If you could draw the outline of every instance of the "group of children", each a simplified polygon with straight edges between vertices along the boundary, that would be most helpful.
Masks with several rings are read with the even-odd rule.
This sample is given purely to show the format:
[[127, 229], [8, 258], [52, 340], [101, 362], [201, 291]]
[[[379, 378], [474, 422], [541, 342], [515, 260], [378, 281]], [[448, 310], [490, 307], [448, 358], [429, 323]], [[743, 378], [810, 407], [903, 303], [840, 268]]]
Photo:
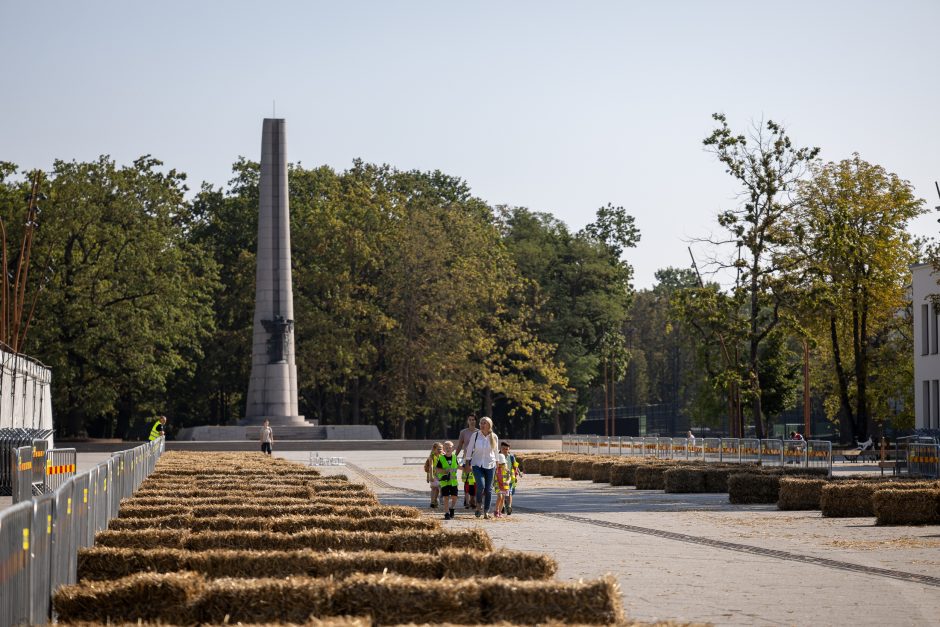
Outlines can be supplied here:
[[[437, 508], [439, 499], [445, 511], [444, 520], [454, 519], [459, 485], [463, 482], [464, 492], [464, 509], [476, 509], [478, 505], [477, 494], [476, 481], [468, 460], [459, 460], [452, 441], [433, 443], [431, 452], [425, 463], [424, 467], [431, 490], [430, 508]], [[512, 502], [518, 480], [523, 474], [508, 442], [500, 442], [494, 478], [494, 490], [497, 496], [494, 517], [498, 518], [512, 514]]]

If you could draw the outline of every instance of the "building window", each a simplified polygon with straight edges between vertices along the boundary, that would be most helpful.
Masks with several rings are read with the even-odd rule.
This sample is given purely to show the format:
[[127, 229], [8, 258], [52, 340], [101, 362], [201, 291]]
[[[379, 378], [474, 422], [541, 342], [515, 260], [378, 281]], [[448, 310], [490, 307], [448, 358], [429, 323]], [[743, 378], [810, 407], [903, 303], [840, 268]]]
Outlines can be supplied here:
[[931, 425], [936, 425], [940, 424], [940, 380], [933, 380], [931, 387], [931, 419], [925, 422], [925, 427], [930, 428]]
[[938, 316], [940, 313], [936, 304], [932, 304], [931, 307], [932, 315], [930, 316], [931, 326], [931, 354], [938, 354]]
[[930, 383], [927, 379], [922, 382], [922, 410], [923, 428], [929, 428], [931, 412], [930, 405]]
[[929, 304], [923, 304], [921, 305], [922, 347], [921, 355], [925, 355], [929, 354], [930, 341], [929, 324]]

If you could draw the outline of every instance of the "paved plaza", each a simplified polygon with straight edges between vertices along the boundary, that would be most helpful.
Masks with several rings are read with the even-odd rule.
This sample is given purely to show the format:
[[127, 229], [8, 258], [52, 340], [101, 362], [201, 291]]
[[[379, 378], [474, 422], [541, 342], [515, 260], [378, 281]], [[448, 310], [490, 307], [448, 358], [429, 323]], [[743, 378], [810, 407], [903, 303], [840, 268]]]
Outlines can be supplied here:
[[[876, 527], [873, 518], [823, 519], [819, 512], [781, 512], [771, 505], [731, 506], [726, 495], [678, 495], [533, 475], [521, 480], [512, 518], [479, 520], [462, 508], [450, 527], [484, 526], [498, 546], [550, 554], [559, 562], [559, 579], [577, 580], [612, 573], [620, 580], [628, 615], [643, 620], [664, 619], [712, 622], [717, 625], [940, 625], [940, 526], [910, 527]], [[422, 508], [430, 515], [441, 516], [439, 510], [430, 510], [423, 470], [420, 465], [403, 465], [404, 456], [424, 457], [427, 451], [331, 451], [323, 455], [344, 456], [347, 467], [322, 467], [325, 473], [347, 473], [351, 480], [369, 483], [383, 503], [411, 505]], [[298, 462], [309, 462], [309, 452], [275, 453]]]

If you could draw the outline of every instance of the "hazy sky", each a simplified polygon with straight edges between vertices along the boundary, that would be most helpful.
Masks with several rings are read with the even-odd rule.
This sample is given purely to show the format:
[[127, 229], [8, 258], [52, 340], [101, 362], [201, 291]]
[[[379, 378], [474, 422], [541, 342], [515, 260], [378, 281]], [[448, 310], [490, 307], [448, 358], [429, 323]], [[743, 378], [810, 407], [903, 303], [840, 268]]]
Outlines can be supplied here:
[[[89, 160], [106, 153], [124, 164], [147, 152], [189, 175], [192, 189], [204, 180], [223, 185], [238, 155], [259, 159], [261, 119], [276, 114], [288, 120], [289, 160], [344, 169], [357, 157], [409, 169], [439, 169], [467, 180], [476, 194], [492, 204], [520, 205], [553, 214], [578, 230], [607, 202], [625, 206], [637, 219], [643, 242], [629, 254], [639, 287], [651, 286], [656, 268], [689, 265], [686, 240], [712, 231], [717, 210], [733, 205], [736, 185], [701, 144], [712, 127], [710, 113], [723, 110], [736, 130], [764, 117], [784, 123], [797, 144], [821, 146], [823, 159], [839, 160], [855, 152], [911, 181], [930, 208], [940, 204], [933, 183], [940, 175], [940, 4], [937, 0], [881, 2], [440, 2], [237, 2], [233, 1], [83, 2], [0, 0], [0, 158], [27, 168], [49, 168], [55, 158]], [[914, 234], [934, 236], [937, 215], [926, 215], [911, 226]]]

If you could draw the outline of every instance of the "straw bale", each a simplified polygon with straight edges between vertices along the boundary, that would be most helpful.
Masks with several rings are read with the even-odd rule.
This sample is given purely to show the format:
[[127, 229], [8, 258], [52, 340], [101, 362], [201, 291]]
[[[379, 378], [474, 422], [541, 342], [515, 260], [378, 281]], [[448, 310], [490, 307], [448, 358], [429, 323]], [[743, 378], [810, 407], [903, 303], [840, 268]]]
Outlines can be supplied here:
[[548, 474], [555, 477], [565, 478], [569, 477], [572, 463], [573, 460], [569, 458], [555, 458], [550, 464], [549, 468], [543, 469], [543, 474]]
[[203, 592], [193, 604], [193, 612], [201, 622], [233, 623], [240, 622], [271, 623], [286, 622], [301, 623], [321, 615], [331, 615], [331, 597], [335, 588], [335, 582], [328, 578], [288, 577], [282, 578], [238, 579], [226, 578], [207, 581]]
[[288, 486], [277, 484], [267, 484], [259, 486], [251, 486], [215, 488], [196, 488], [189, 486], [178, 486], [141, 489], [134, 493], [134, 499], [151, 498], [169, 498], [173, 497], [189, 499], [196, 498], [208, 498], [240, 496], [247, 497], [253, 495], [263, 496], [269, 498], [310, 498], [310, 489], [304, 485]]
[[108, 524], [108, 529], [113, 530], [168, 529], [185, 529], [191, 526], [193, 519], [190, 515], [186, 514], [180, 515], [171, 515], [159, 517], [141, 518], [115, 518], [110, 520]]
[[776, 503], [779, 498], [779, 484], [781, 475], [772, 473], [744, 472], [730, 474], [728, 481], [729, 502], [735, 504], [765, 504]]
[[[452, 579], [432, 581], [392, 575], [358, 574], [350, 577], [334, 590], [332, 609], [334, 614], [361, 615], [371, 615], [377, 624], [385, 625], [418, 621], [423, 622], [440, 623], [457, 618], [468, 623], [483, 622], [480, 599], [481, 585], [479, 579]], [[491, 580], [485, 580], [487, 587]]]
[[919, 489], [881, 489], [876, 491], [873, 497], [873, 502], [877, 525], [911, 525], [940, 524], [940, 488], [921, 488]]
[[636, 472], [640, 464], [636, 463], [629, 463], [617, 462], [610, 468], [609, 475], [609, 483], [613, 486], [632, 486], [636, 484]]
[[787, 476], [823, 477], [829, 477], [829, 469], [821, 467], [812, 467], [792, 466], [782, 466], [782, 473]]
[[665, 472], [675, 466], [659, 463], [640, 465], [636, 470], [635, 482], [637, 490], [665, 490]]
[[693, 466], [684, 466], [666, 470], [664, 474], [664, 484], [665, 492], [670, 493], [700, 493], [705, 491], [705, 468]]
[[708, 493], [728, 493], [728, 478], [731, 474], [742, 472], [742, 468], [738, 467], [718, 466], [707, 466], [704, 471], [704, 491]]
[[174, 529], [144, 529], [142, 530], [107, 530], [99, 532], [95, 535], [95, 544], [103, 547], [126, 548], [149, 548], [154, 547], [177, 548], [183, 548], [184, 539], [188, 534], [188, 530]]
[[308, 482], [307, 484], [309, 489], [317, 493], [333, 493], [352, 492], [356, 493], [363, 492], [372, 492], [366, 485], [359, 483], [350, 483], [334, 481], [332, 482]]
[[573, 461], [570, 468], [569, 477], [573, 480], [585, 480], [590, 481], [593, 477], [593, 466], [596, 460], [593, 458], [587, 458], [589, 459], [584, 459]]
[[517, 460], [520, 464], [520, 468], [527, 474], [541, 474], [541, 466], [543, 462], [543, 458], [534, 455], [526, 454], [524, 457], [517, 456]]
[[196, 551], [216, 549], [256, 550], [285, 550], [306, 549], [360, 551], [365, 550], [380, 550], [396, 552], [433, 552], [442, 547], [473, 549], [485, 551], [492, 551], [492, 544], [488, 536], [481, 528], [461, 530], [415, 530], [408, 533], [389, 533], [358, 531], [312, 530], [290, 533], [281, 533], [257, 531], [222, 531], [193, 533], [182, 540], [183, 548]]
[[161, 505], [157, 506], [139, 505], [131, 503], [121, 503], [119, 513], [119, 518], [158, 518], [176, 515], [188, 515], [191, 511], [190, 507], [178, 505]]
[[120, 505], [140, 505], [144, 506], [179, 505], [187, 507], [198, 505], [218, 505], [237, 504], [249, 500], [254, 503], [277, 505], [303, 504], [309, 502], [310, 498], [284, 497], [269, 498], [261, 495], [241, 496], [230, 496], [222, 494], [210, 497], [189, 498], [185, 497], [134, 497], [122, 500]]
[[141, 549], [96, 546], [89, 548], [82, 548], [78, 550], [77, 571], [79, 580], [114, 580], [134, 574], [147, 572], [156, 573], [165, 573], [189, 570], [187, 559], [190, 553], [182, 549], [156, 548]]
[[592, 476], [591, 478], [594, 483], [609, 483], [610, 479], [610, 470], [617, 462], [614, 460], [606, 460], [595, 462], [592, 467]]
[[874, 515], [872, 497], [876, 488], [874, 482], [864, 481], [843, 481], [829, 483], [821, 488], [820, 507], [823, 516], [830, 517], [865, 517]]
[[205, 584], [201, 577], [193, 573], [176, 573], [162, 574], [140, 573], [113, 581], [89, 581], [61, 587], [53, 595], [53, 606], [59, 622], [90, 621], [115, 622], [158, 621], [174, 624], [186, 625], [196, 623], [192, 603], [202, 591]]
[[829, 482], [825, 479], [797, 477], [783, 477], [780, 481], [779, 487], [778, 508], [782, 510], [820, 510], [820, 500], [823, 486]]
[[567, 582], [515, 581], [496, 578], [481, 582], [482, 600], [486, 618], [492, 621], [503, 620], [520, 623], [531, 624], [554, 620], [566, 623], [614, 624], [624, 618], [620, 590], [615, 578], [608, 576], [598, 580], [572, 583]]
[[530, 580], [544, 580], [552, 578], [557, 570], [557, 564], [552, 557], [542, 554], [507, 550], [502, 549], [487, 553], [473, 552], [451, 549], [443, 549], [438, 556], [438, 562], [443, 568], [442, 576], [458, 578], [473, 576], [482, 577], [499, 576]]

